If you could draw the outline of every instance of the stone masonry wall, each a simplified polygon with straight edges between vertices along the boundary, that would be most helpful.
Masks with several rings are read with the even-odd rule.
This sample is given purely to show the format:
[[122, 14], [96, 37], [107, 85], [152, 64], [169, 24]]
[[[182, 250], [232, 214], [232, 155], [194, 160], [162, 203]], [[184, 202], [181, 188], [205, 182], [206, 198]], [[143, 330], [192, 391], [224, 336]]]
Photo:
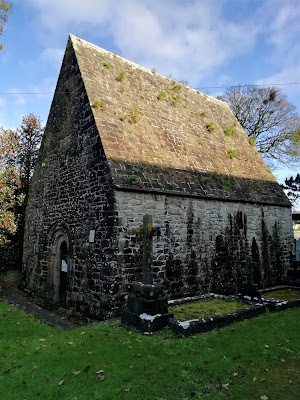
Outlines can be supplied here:
[[161, 236], [153, 239], [153, 269], [155, 282], [163, 284], [170, 298], [177, 298], [210, 292], [223, 293], [235, 293], [243, 282], [246, 272], [246, 261], [249, 256], [259, 264], [254, 274], [254, 281], [262, 287], [280, 283], [284, 278], [291, 261], [293, 250], [291, 212], [289, 208], [187, 198], [181, 197], [120, 191], [116, 191], [115, 195], [117, 214], [117, 224], [115, 228], [116, 241], [115, 245], [118, 249], [118, 265], [124, 278], [125, 286], [135, 280], [141, 280], [141, 243], [137, 238], [135, 229], [141, 225], [144, 213], [153, 215], [153, 225], [161, 227]]
[[[110, 315], [109, 297], [111, 293], [111, 266], [113, 265], [112, 246], [111, 242], [113, 221], [113, 195], [110, 171], [101, 143], [99, 134], [94, 122], [89, 98], [86, 94], [73, 50], [69, 48], [66, 53], [36, 166], [30, 189], [26, 217], [23, 265], [27, 288], [51, 305], [55, 298], [53, 277], [53, 260], [55, 256], [55, 238], [59, 235], [68, 242], [68, 274], [66, 292], [66, 307], [101, 319]], [[95, 241], [90, 243], [89, 236], [91, 230], [95, 230]]]

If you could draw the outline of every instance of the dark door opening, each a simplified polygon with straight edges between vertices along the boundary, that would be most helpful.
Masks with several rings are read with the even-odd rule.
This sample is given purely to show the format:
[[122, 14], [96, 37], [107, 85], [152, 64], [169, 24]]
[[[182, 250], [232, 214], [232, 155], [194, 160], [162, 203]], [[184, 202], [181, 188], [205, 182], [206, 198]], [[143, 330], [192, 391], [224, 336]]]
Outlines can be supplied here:
[[67, 306], [66, 305], [66, 295], [67, 283], [68, 263], [68, 251], [67, 244], [65, 241], [61, 243], [60, 250], [60, 261], [61, 259], [60, 266], [60, 275], [59, 294], [59, 304], [63, 307]]

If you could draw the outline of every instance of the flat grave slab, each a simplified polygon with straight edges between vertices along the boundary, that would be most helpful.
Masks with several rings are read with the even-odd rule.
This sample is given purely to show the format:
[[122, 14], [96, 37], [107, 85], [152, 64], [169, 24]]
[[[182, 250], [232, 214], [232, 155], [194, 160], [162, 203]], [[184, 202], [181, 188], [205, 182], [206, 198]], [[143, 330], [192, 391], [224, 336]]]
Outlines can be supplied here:
[[261, 295], [261, 300], [266, 306], [270, 311], [279, 311], [284, 310], [295, 307], [300, 307], [300, 288], [293, 286], [278, 286], [271, 288], [265, 289], [260, 291]]
[[[265, 312], [265, 305], [261, 303], [254, 303], [231, 296], [230, 297], [211, 294], [210, 297], [206, 296], [196, 302], [194, 302], [194, 310], [191, 310], [193, 303], [190, 302], [184, 303], [178, 306], [180, 313], [176, 312], [176, 304], [173, 303], [169, 310], [180, 318], [171, 318], [169, 321], [169, 325], [176, 335], [187, 336], [205, 332], [228, 325], [232, 323], [257, 316]], [[200, 318], [195, 318], [183, 320], [184, 312], [184, 307], [186, 307], [186, 316], [197, 316], [197, 308], [196, 303], [200, 302]], [[213, 301], [220, 310], [220, 313], [213, 310], [213, 305], [208, 303]], [[201, 312], [201, 303], [206, 303], [204, 308], [209, 312], [202, 314]], [[224, 303], [224, 307], [222, 307], [222, 302]]]

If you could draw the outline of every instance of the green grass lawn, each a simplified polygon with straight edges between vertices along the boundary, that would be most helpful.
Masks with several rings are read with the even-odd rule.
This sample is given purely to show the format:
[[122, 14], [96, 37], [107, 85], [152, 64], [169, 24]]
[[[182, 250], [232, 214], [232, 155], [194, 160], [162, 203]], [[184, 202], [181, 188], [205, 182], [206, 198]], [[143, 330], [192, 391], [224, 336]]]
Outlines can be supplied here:
[[289, 300], [293, 300], [300, 299], [300, 290], [294, 289], [282, 289], [284, 290], [279, 290], [267, 292], [266, 292], [262, 294], [268, 297], [284, 300], [288, 301]]
[[188, 320], [197, 319], [207, 318], [218, 315], [222, 315], [236, 312], [238, 310], [249, 307], [249, 306], [241, 302], [231, 299], [223, 299], [213, 298], [213, 299], [191, 302], [177, 305], [169, 307], [169, 311], [174, 313], [174, 317], [180, 321], [184, 321]]
[[158, 334], [145, 336], [123, 328], [116, 322], [83, 327], [70, 331], [61, 331], [41, 323], [22, 311], [4, 303], [0, 303], [0, 400], [15, 400], [56, 399], [78, 400], [101, 399], [172, 400], [196, 399], [261, 400], [298, 400], [300, 391], [300, 308], [292, 309], [276, 313], [268, 313], [253, 319], [237, 323], [209, 333], [187, 338], [176, 338], [168, 328]]

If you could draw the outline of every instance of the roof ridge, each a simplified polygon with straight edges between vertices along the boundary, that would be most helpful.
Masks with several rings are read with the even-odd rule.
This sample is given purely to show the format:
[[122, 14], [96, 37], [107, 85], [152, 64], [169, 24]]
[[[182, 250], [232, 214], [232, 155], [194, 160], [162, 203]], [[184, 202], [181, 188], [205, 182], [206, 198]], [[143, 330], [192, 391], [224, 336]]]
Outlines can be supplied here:
[[[68, 34], [73, 46], [76, 53], [76, 47], [78, 44], [78, 42], [99, 52], [119, 58], [122, 61], [127, 63], [133, 67], [134, 69], [141, 70], [153, 76], [153, 71], [147, 68], [142, 66], [139, 64], [129, 60], [128, 59], [111, 52], [101, 47], [90, 42], [80, 38], [72, 34]], [[177, 82], [186, 88], [192, 91], [201, 95], [205, 96], [207, 100], [215, 102], [219, 102], [226, 105], [229, 109], [228, 103], [202, 92], [198, 91], [198, 90], [167, 77], [157, 72], [154, 73], [161, 78], [168, 80], [171, 82]]]

